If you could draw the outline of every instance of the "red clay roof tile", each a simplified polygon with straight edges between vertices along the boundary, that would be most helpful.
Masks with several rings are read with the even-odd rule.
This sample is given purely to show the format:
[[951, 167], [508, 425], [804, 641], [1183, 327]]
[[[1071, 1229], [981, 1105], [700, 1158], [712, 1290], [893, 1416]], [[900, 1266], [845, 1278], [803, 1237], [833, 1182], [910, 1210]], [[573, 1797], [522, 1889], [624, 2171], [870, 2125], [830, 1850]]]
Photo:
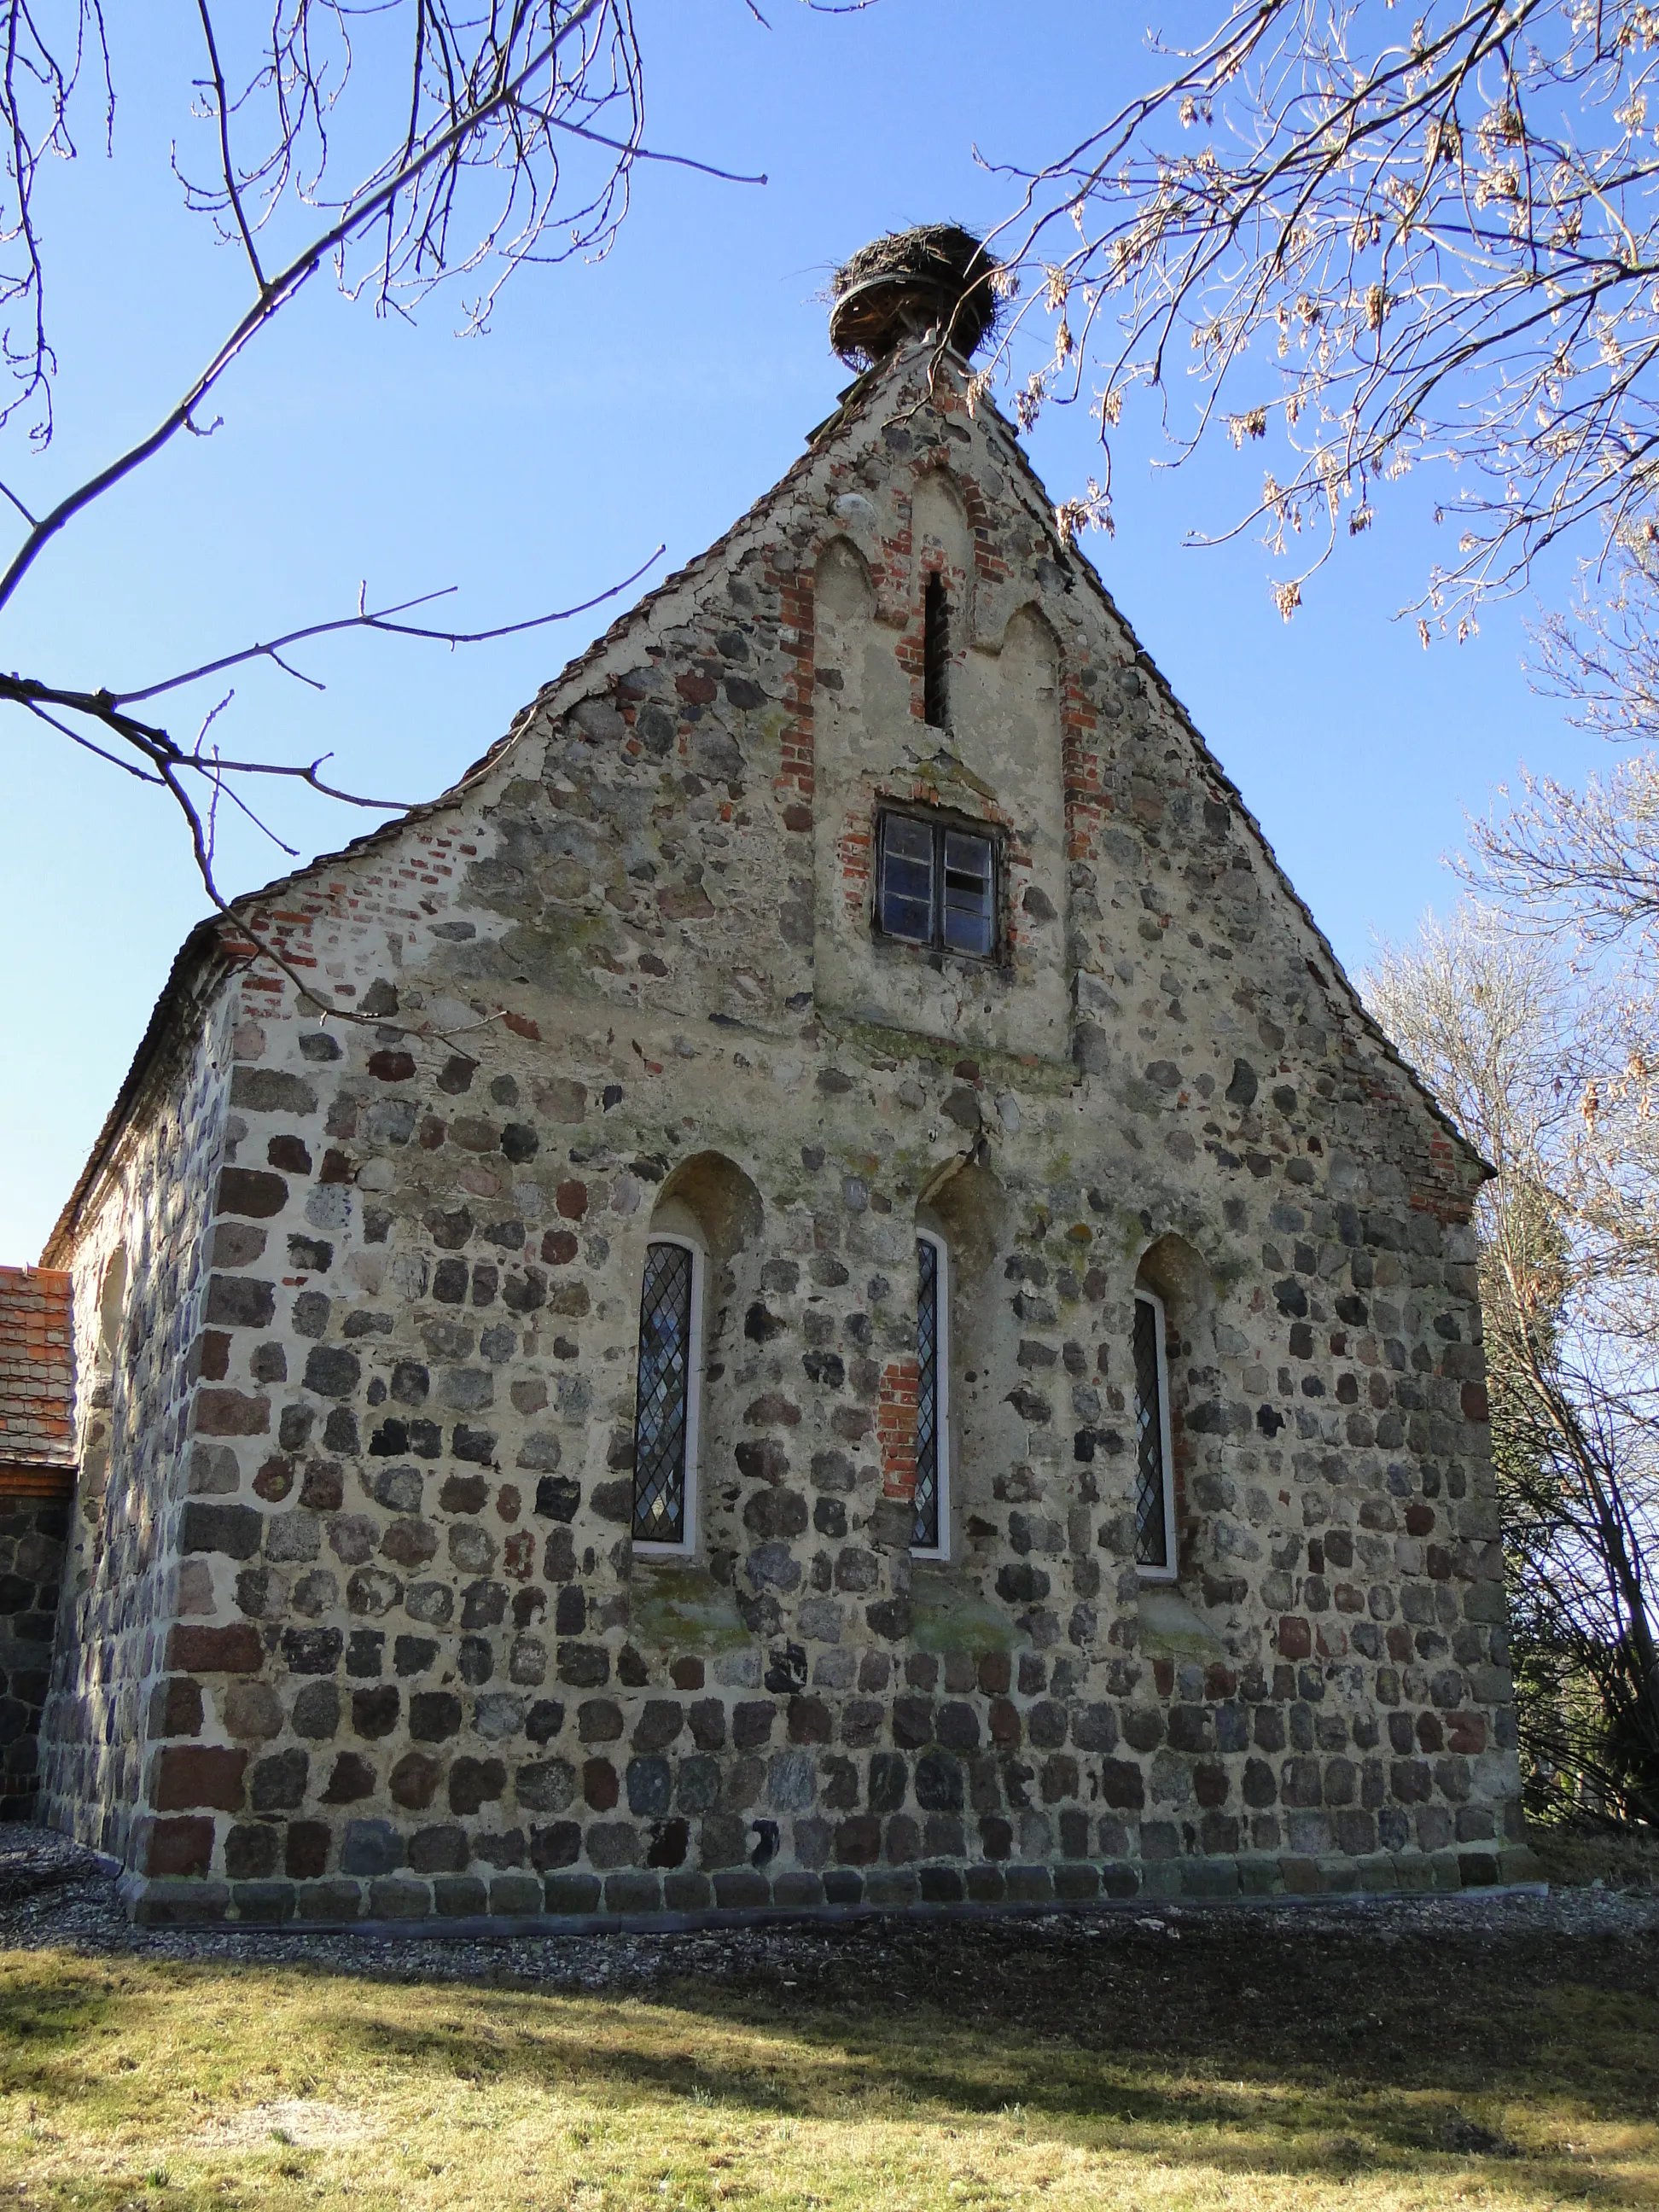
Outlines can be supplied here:
[[74, 1446], [72, 1283], [67, 1271], [0, 1267], [0, 1463], [70, 1466]]

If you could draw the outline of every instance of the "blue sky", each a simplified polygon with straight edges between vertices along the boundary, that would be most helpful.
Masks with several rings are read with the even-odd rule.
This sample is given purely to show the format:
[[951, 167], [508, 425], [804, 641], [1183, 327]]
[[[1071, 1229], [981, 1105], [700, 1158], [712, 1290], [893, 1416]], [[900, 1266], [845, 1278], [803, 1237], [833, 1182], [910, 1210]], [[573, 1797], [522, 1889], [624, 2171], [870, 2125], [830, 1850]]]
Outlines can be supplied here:
[[[651, 143], [771, 178], [762, 190], [656, 167], [638, 174], [634, 211], [607, 261], [518, 276], [483, 339], [455, 339], [456, 302], [440, 295], [410, 330], [319, 288], [303, 297], [221, 387], [214, 436], [184, 440], [61, 538], [3, 619], [3, 665], [85, 686], [141, 683], [276, 629], [348, 611], [362, 578], [388, 595], [454, 584], [456, 620], [474, 627], [586, 599], [666, 543], [665, 568], [695, 555], [785, 471], [847, 377], [827, 348], [821, 290], [834, 264], [878, 232], [918, 220], [999, 221], [1013, 188], [973, 158], [1028, 161], [1059, 149], [1149, 75], [1139, 10], [1053, 0], [892, 0], [840, 17], [769, 0], [769, 32], [737, 0], [640, 0]], [[1425, 653], [1394, 611], [1418, 589], [1437, 552], [1429, 476], [1411, 482], [1283, 625], [1268, 602], [1269, 555], [1251, 539], [1210, 552], [1184, 549], [1186, 532], [1224, 523], [1257, 484], [1261, 460], [1222, 451], [1175, 472], [1149, 419], [1127, 421], [1116, 451], [1117, 535], [1087, 541], [1108, 584], [1262, 823], [1280, 859], [1351, 970], [1456, 893], [1442, 861], [1520, 764], [1577, 781], [1609, 756], [1529, 692], [1520, 666], [1525, 606], [1488, 609], [1474, 644]], [[11, 715], [0, 856], [10, 955], [0, 976], [0, 1261], [35, 1257], [100, 1126], [182, 937], [204, 908], [179, 830], [161, 801]], [[168, 150], [200, 141], [185, 102], [193, 9], [118, 13], [116, 158], [88, 131], [82, 161], [52, 170], [41, 203], [60, 370], [58, 440], [35, 459], [9, 433], [5, 475], [39, 510], [158, 415], [245, 302], [240, 267], [183, 208]], [[356, 788], [414, 802], [438, 790], [497, 737], [516, 708], [617, 609], [468, 653], [351, 638], [307, 655], [320, 695], [273, 674], [241, 675], [220, 729], [227, 748], [291, 758], [329, 750]], [[1082, 409], [1049, 413], [1029, 444], [1056, 497], [1099, 467]], [[307, 854], [343, 844], [364, 819], [295, 797], [271, 817]], [[223, 881], [244, 889], [290, 865], [270, 845], [233, 827], [223, 849]]]

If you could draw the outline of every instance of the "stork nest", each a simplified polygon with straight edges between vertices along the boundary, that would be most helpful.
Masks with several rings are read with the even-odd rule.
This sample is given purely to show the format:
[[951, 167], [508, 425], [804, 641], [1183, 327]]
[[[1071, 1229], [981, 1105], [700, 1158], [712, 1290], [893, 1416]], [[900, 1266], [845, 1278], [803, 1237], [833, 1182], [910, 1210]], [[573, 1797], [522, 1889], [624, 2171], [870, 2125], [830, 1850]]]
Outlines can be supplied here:
[[965, 362], [994, 331], [1001, 307], [994, 284], [1000, 267], [974, 234], [956, 224], [934, 224], [888, 234], [863, 247], [835, 272], [831, 283], [830, 342], [847, 365], [860, 371], [871, 368], [907, 342], [935, 330]]

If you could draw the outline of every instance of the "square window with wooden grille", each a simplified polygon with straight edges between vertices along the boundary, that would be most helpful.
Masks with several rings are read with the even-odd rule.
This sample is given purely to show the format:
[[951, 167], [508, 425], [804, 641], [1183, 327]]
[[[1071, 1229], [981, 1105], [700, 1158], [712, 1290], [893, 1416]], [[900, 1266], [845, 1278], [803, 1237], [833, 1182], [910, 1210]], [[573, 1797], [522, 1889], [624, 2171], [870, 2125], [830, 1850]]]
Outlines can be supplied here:
[[1163, 1304], [1154, 1293], [1139, 1289], [1134, 1297], [1133, 1354], [1135, 1454], [1136, 1558], [1143, 1577], [1173, 1580], [1177, 1571], [1174, 1504], [1174, 1481]]
[[636, 1382], [632, 1533], [635, 1547], [664, 1551], [691, 1551], [696, 1542], [696, 1478], [701, 1331], [702, 1255], [687, 1239], [653, 1238], [648, 1245], [641, 1298]]
[[979, 959], [993, 959], [998, 952], [998, 854], [995, 836], [941, 817], [884, 808], [878, 817], [876, 927], [879, 935], [938, 951]]

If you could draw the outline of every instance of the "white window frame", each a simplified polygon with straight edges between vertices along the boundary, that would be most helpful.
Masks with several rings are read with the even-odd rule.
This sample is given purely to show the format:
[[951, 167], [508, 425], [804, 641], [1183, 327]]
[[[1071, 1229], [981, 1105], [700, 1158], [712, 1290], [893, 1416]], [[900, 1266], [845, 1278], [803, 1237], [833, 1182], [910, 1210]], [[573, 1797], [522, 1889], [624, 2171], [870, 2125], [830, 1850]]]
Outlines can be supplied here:
[[1156, 1321], [1157, 1382], [1163, 1482], [1163, 1508], [1166, 1565], [1136, 1564], [1138, 1575], [1145, 1581], [1173, 1583], [1178, 1579], [1179, 1571], [1175, 1504], [1175, 1474], [1166, 1349], [1166, 1315], [1163, 1299], [1154, 1291], [1137, 1285], [1133, 1297], [1152, 1308]]
[[[673, 1245], [687, 1250], [691, 1255], [691, 1275], [684, 1479], [683, 1539], [678, 1544], [630, 1538], [635, 1557], [689, 1558], [699, 1552], [701, 1537], [699, 1456], [703, 1354], [704, 1250], [696, 1238], [676, 1231], [653, 1231], [647, 1236], [646, 1259], [653, 1245]], [[643, 1291], [644, 1263], [635, 1298], [635, 1372], [637, 1387], [640, 1307]], [[635, 1405], [635, 1442], [638, 1436], [638, 1408]], [[632, 1522], [632, 1501], [630, 1498], [630, 1532]]]
[[919, 1225], [915, 1231], [915, 1241], [930, 1244], [936, 1255], [935, 1294], [936, 1306], [935, 1415], [939, 1541], [932, 1547], [911, 1547], [912, 1558], [948, 1561], [951, 1554], [951, 1427], [950, 1419], [951, 1277], [949, 1247], [942, 1235]]

